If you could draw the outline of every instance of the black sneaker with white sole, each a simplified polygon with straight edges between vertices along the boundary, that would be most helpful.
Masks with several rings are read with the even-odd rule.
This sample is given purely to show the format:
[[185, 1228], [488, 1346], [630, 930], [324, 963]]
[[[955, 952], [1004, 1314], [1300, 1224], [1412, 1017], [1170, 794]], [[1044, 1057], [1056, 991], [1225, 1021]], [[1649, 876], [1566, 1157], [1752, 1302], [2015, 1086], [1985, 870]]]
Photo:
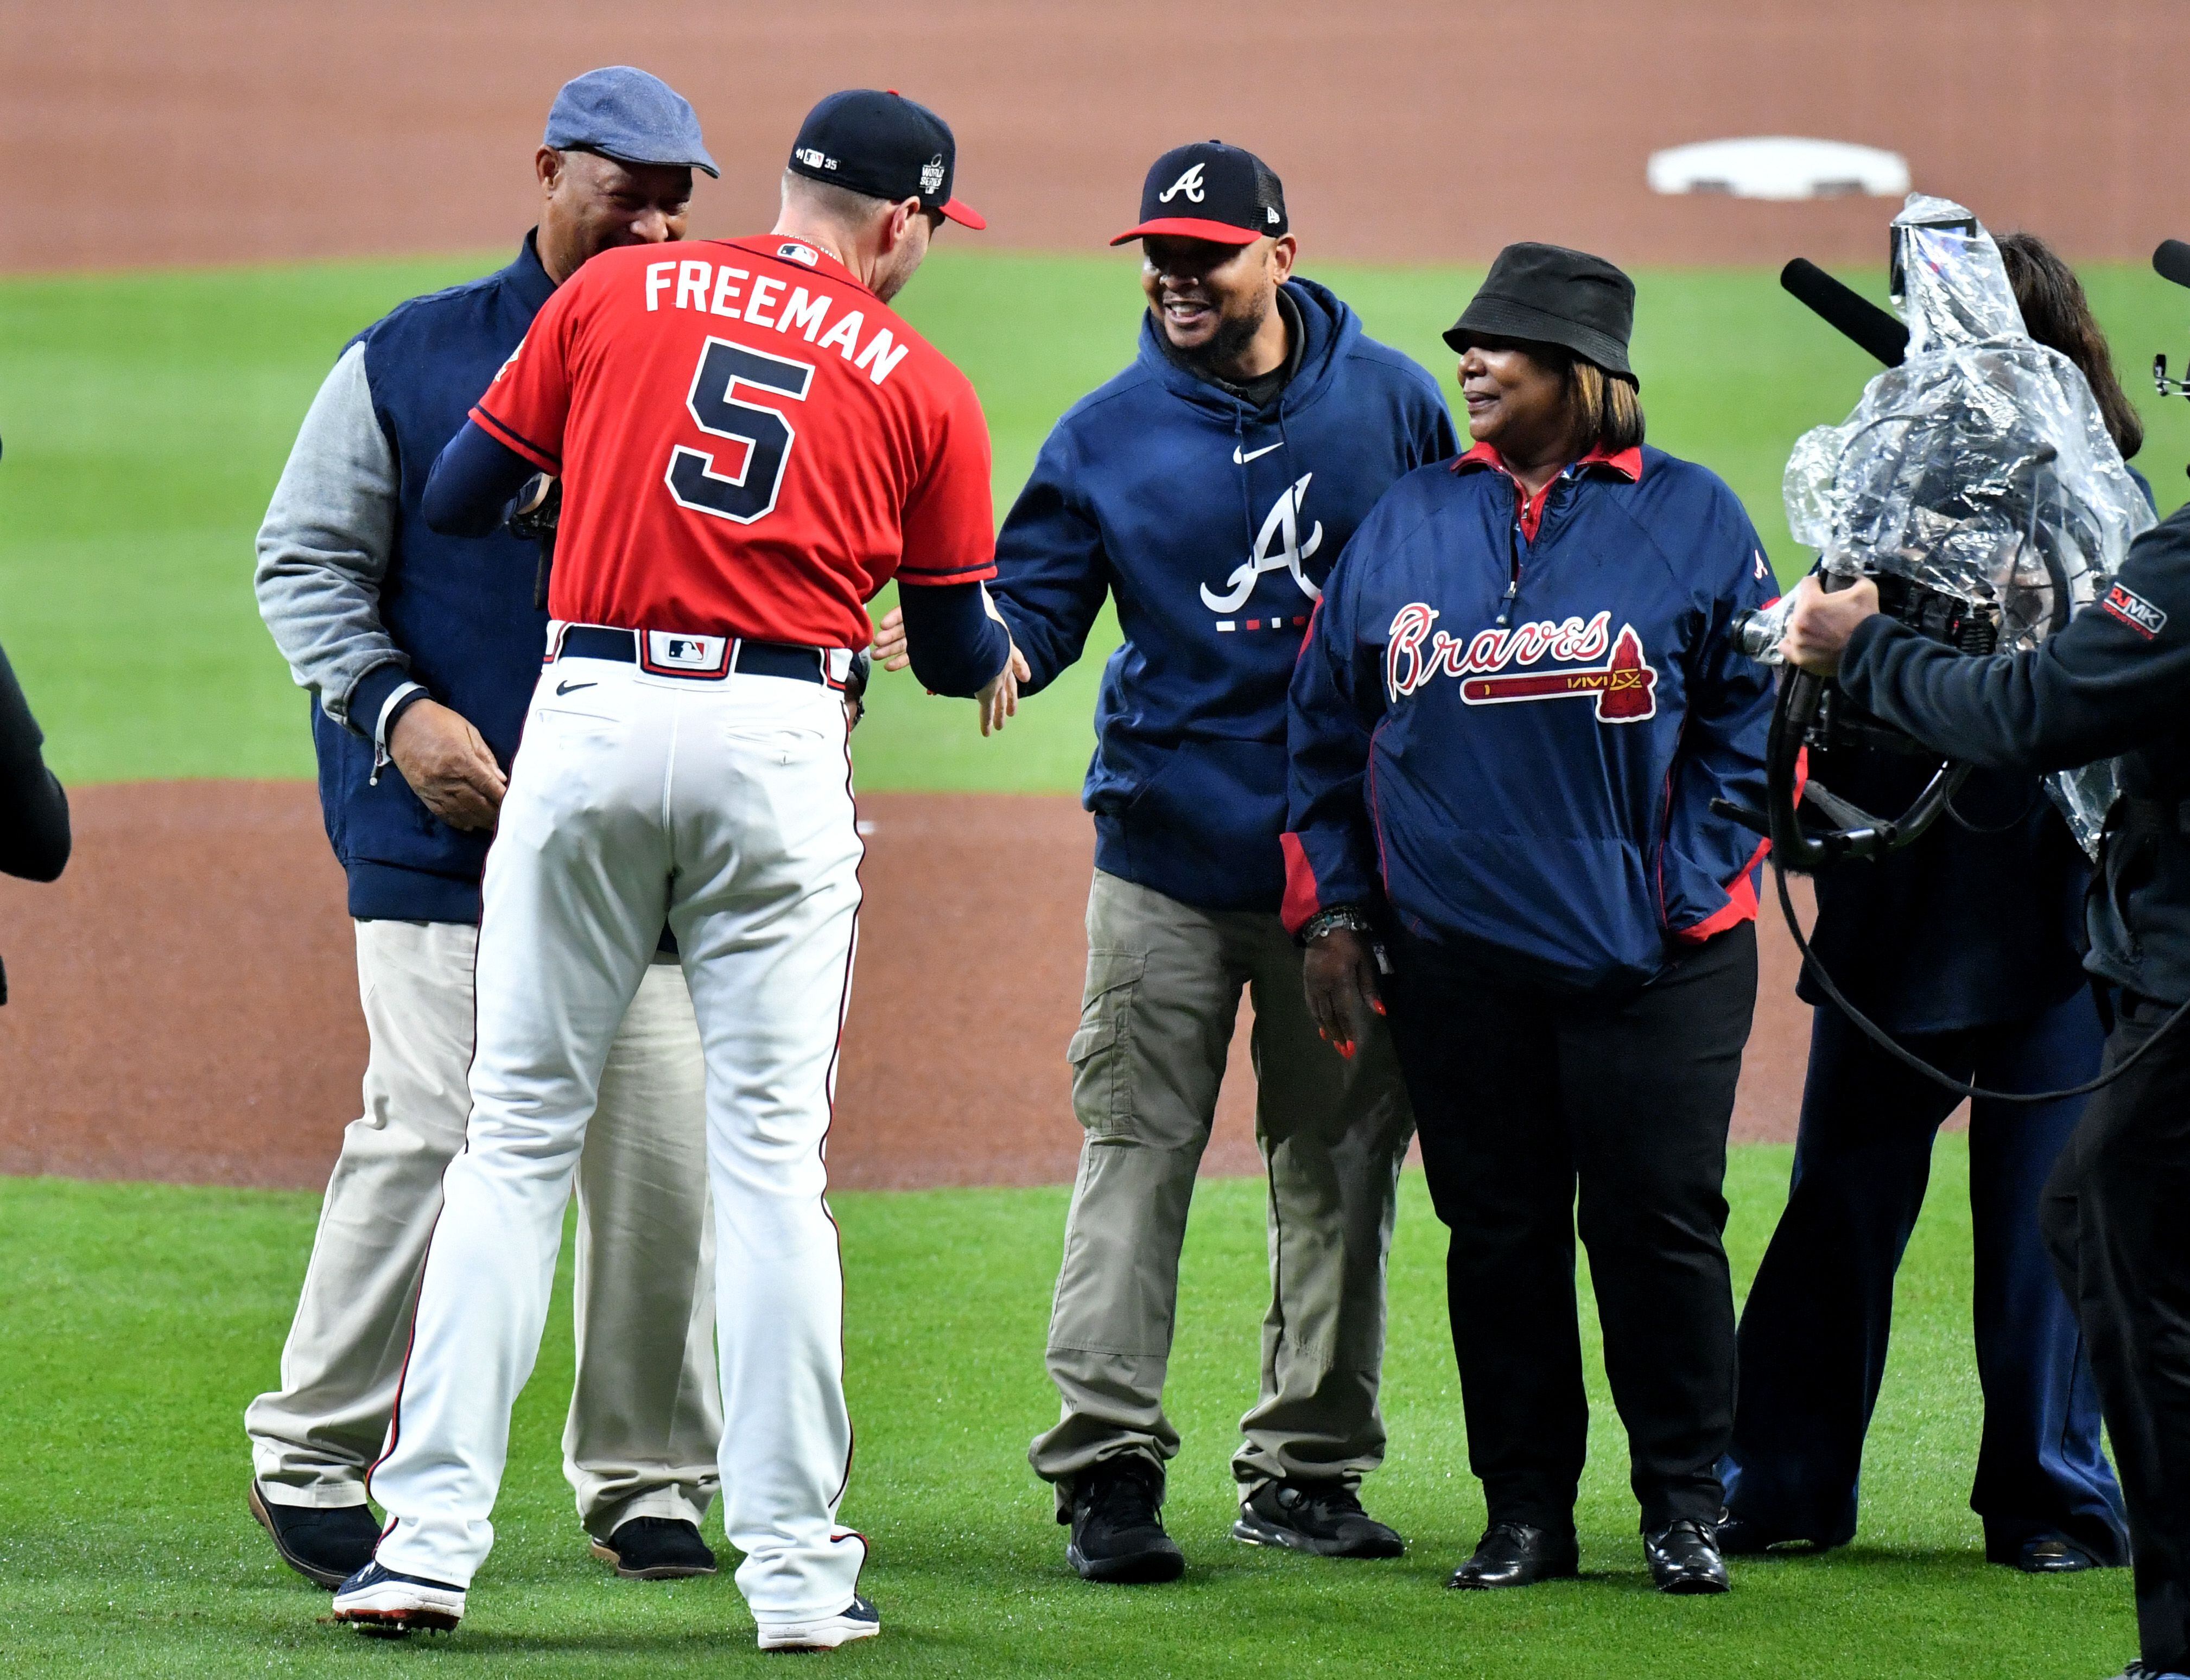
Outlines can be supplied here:
[[334, 1592], [333, 1619], [355, 1625], [361, 1632], [379, 1637], [401, 1637], [415, 1631], [453, 1632], [462, 1616], [467, 1591], [462, 1587], [394, 1572], [374, 1560], [343, 1581]]
[[616, 1575], [626, 1579], [654, 1581], [711, 1575], [717, 1572], [717, 1558], [704, 1541], [696, 1524], [686, 1520], [642, 1515], [619, 1524], [606, 1541], [593, 1539], [591, 1548], [595, 1556], [615, 1565]]
[[833, 1649], [853, 1641], [877, 1637], [880, 1631], [879, 1613], [871, 1601], [855, 1594], [848, 1608], [828, 1616], [784, 1622], [757, 1621], [758, 1649], [766, 1651], [813, 1651]]
[[1184, 1571], [1183, 1553], [1165, 1530], [1160, 1515], [1165, 1479], [1161, 1468], [1136, 1452], [1103, 1461], [1075, 1477], [1069, 1508], [1058, 1519], [1070, 1524], [1067, 1559], [1084, 1580], [1112, 1584], [1147, 1584], [1177, 1581]]
[[1262, 1484], [1243, 1501], [1231, 1537], [1250, 1544], [1284, 1547], [1325, 1557], [1355, 1558], [1393, 1558], [1404, 1554], [1404, 1541], [1395, 1530], [1366, 1514], [1355, 1491], [1342, 1484], [1308, 1485], [1279, 1481]]

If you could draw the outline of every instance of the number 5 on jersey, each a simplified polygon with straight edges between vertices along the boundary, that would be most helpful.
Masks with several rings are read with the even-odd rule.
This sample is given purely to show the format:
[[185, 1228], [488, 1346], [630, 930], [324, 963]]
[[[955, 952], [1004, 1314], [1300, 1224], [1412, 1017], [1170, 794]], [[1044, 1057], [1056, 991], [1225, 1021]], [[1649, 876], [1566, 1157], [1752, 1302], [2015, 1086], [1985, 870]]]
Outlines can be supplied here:
[[812, 365], [763, 353], [711, 337], [703, 348], [687, 398], [688, 411], [702, 432], [746, 445], [745, 460], [735, 476], [716, 471], [714, 455], [681, 446], [673, 447], [664, 481], [678, 504], [687, 509], [744, 523], [753, 523], [775, 507], [797, 432], [777, 407], [735, 399], [739, 385], [803, 401], [815, 371]]

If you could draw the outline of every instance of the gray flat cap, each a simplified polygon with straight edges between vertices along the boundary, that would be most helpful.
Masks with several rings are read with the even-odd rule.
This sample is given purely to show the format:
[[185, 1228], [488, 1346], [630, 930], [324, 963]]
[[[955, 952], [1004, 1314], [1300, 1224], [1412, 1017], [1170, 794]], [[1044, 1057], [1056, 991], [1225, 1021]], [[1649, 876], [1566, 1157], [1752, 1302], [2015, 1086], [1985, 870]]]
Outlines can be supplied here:
[[697, 168], [718, 179], [720, 173], [704, 145], [699, 121], [690, 104], [656, 76], [631, 66], [612, 66], [591, 71], [569, 82], [559, 90], [548, 116], [542, 143], [552, 149], [591, 150], [624, 163]]

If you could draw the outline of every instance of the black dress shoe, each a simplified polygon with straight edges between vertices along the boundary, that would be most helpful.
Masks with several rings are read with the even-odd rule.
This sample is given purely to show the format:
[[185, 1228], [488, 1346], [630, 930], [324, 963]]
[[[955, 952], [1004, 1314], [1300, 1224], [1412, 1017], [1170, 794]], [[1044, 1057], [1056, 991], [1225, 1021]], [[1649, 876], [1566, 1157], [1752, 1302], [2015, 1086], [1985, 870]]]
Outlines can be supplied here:
[[1682, 1518], [1644, 1536], [1646, 1556], [1658, 1591], [1673, 1595], [1721, 1594], [1729, 1590], [1729, 1581], [1713, 1525]]
[[248, 1506], [253, 1518], [266, 1530], [283, 1562], [323, 1589], [334, 1590], [372, 1561], [382, 1525], [364, 1502], [326, 1508], [280, 1504], [264, 1499], [255, 1478], [249, 1488]]
[[2022, 1572], [2036, 1575], [2077, 1572], [2106, 1567], [2091, 1552], [2062, 1534], [2053, 1533], [2034, 1536], [2020, 1543], [2013, 1558], [2014, 1566]]
[[717, 1558], [705, 1543], [697, 1525], [690, 1521], [643, 1515], [618, 1524], [607, 1541], [592, 1541], [593, 1554], [614, 1565], [621, 1578], [640, 1580], [681, 1579], [714, 1575], [717, 1570]]
[[1578, 1545], [1572, 1533], [1556, 1534], [1546, 1529], [1521, 1522], [1494, 1522], [1482, 1536], [1473, 1554], [1451, 1575], [1447, 1587], [1456, 1589], [1484, 1590], [1526, 1586], [1552, 1579], [1571, 1578], [1578, 1575]]
[[1243, 1501], [1231, 1537], [1251, 1544], [1286, 1547], [1321, 1556], [1355, 1558], [1391, 1558], [1404, 1555], [1405, 1543], [1393, 1529], [1367, 1516], [1354, 1491], [1339, 1484], [1303, 1485], [1280, 1481], [1264, 1484]]
[[1059, 1519], [1069, 1522], [1067, 1559], [1084, 1580], [1116, 1585], [1174, 1581], [1184, 1572], [1184, 1555], [1164, 1530], [1160, 1514], [1164, 1484], [1163, 1469], [1146, 1457], [1133, 1452], [1103, 1461], [1075, 1478], [1069, 1511]]

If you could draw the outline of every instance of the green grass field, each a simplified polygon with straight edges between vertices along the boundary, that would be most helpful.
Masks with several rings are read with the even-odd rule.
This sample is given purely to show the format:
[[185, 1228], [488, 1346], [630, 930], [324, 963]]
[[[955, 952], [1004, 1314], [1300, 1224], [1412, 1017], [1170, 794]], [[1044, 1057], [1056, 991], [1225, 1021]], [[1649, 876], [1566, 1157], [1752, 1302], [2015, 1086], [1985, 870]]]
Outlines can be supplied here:
[[[1667, 1601], [1647, 1591], [1617, 1428], [1601, 1389], [1582, 1517], [1586, 1581], [1485, 1598], [1438, 1590], [1480, 1525], [1444, 1324], [1439, 1234], [1410, 1175], [1394, 1259], [1387, 1411], [1394, 1451], [1370, 1496], [1415, 1542], [1396, 1566], [1325, 1564], [1230, 1545], [1225, 1457], [1253, 1386], [1263, 1269], [1260, 1201], [1251, 1183], [1206, 1184], [1190, 1239], [1172, 1401], [1188, 1435], [1170, 1513], [1194, 1567], [1177, 1590], [1090, 1590], [1071, 1577], [1023, 1443], [1053, 1414], [1040, 1354], [1064, 1202], [1061, 1190], [848, 1196], [839, 1199], [851, 1276], [850, 1377], [861, 1451], [845, 1518], [871, 1533], [888, 1637], [835, 1660], [873, 1672], [1547, 1675], [2099, 1676], [2133, 1643], [2125, 1577], [2032, 1581], [1985, 1565], [1966, 1496], [1979, 1416], [1968, 1341], [1968, 1228], [1962, 1145], [1949, 1139], [1903, 1279], [1894, 1360], [1873, 1433], [1861, 1541], [1842, 1554], [1745, 1564], [1729, 1599]], [[281, 1568], [243, 1512], [242, 1405], [269, 1382], [309, 1246], [317, 1203], [307, 1196], [0, 1179], [0, 1658], [24, 1674], [183, 1675], [381, 1672], [688, 1674], [752, 1658], [750, 1625], [728, 1579], [668, 1587], [619, 1584], [584, 1553], [554, 1445], [570, 1375], [566, 1309], [521, 1406], [498, 1550], [454, 1642], [371, 1646], [321, 1621], [326, 1599]], [[400, 298], [491, 267], [482, 257], [0, 282], [0, 628], [67, 782], [309, 774], [305, 707], [254, 614], [252, 537], [304, 405], [343, 340]], [[1800, 569], [1779, 507], [1779, 467], [1801, 430], [1844, 416], [1867, 372], [1863, 358], [1784, 298], [1765, 272], [1644, 273], [1636, 353], [1654, 442], [1718, 469], [1745, 499], [1784, 575]], [[975, 377], [994, 427], [1000, 512], [1057, 414], [1128, 359], [1138, 305], [1131, 257], [979, 257], [946, 250], [906, 297], [907, 313]], [[1083, 772], [1098, 659], [1090, 657], [996, 741], [980, 741], [966, 709], [885, 680], [859, 745], [867, 789], [1072, 790]], [[1472, 286], [1465, 271], [1310, 269], [1450, 383], [1438, 337]], [[2102, 267], [2086, 277], [2126, 367], [2180, 342], [2180, 296], [2143, 271]], [[1735, 1151], [1732, 1245], [1745, 1283], [1784, 1195], [1784, 1151]], [[2168, 508], [2181, 500], [2190, 415], [2130, 383], [2153, 425], [2144, 461]]]
[[[49, 760], [69, 782], [310, 773], [304, 705], [257, 619], [250, 591], [252, 536], [309, 398], [346, 338], [401, 298], [492, 267], [485, 257], [0, 282], [0, 634], [51, 739]], [[1864, 357], [1783, 295], [1763, 271], [1643, 272], [1635, 353], [1654, 442], [1718, 470], [1744, 497], [1783, 574], [1807, 564], [1786, 537], [1778, 487], [1788, 446], [1808, 426], [1843, 418], [1867, 373]], [[945, 249], [905, 294], [905, 312], [976, 379], [995, 433], [998, 512], [1007, 506], [1056, 415], [1130, 358], [1139, 300], [1132, 257], [979, 256]], [[865, 787], [1062, 791], [1077, 787], [1086, 758], [1099, 646], [998, 741], [981, 741], [966, 709], [922, 697], [907, 677], [883, 684], [859, 747]], [[1457, 314], [1477, 276], [1457, 269], [1310, 269], [1360, 311], [1371, 332], [1413, 353], [1450, 386], [1450, 359], [1437, 335]], [[2180, 292], [2144, 270], [2100, 266], [2086, 277], [2125, 367], [2139, 368], [2190, 327]], [[2180, 462], [2190, 455], [2190, 404], [2159, 405], [2144, 379], [2130, 381], [2153, 426], [2144, 458], [2166, 509], [2183, 498]]]
[[[848, 1377], [860, 1451], [843, 1516], [874, 1542], [865, 1584], [884, 1609], [884, 1638], [827, 1660], [855, 1673], [960, 1675], [1413, 1675], [1625, 1680], [1660, 1675], [2093, 1677], [2112, 1672], [2134, 1646], [2125, 1575], [2034, 1581], [1985, 1564], [1966, 1499], [1977, 1443], [1964, 1149], [1949, 1138], [1898, 1292], [1894, 1353], [1870, 1446], [1860, 1541], [1842, 1553], [1740, 1563], [1726, 1599], [1666, 1599], [1648, 1590], [1617, 1422], [1597, 1377], [1591, 1460], [1580, 1513], [1586, 1580], [1508, 1594], [1449, 1594], [1440, 1585], [1480, 1528], [1483, 1506], [1467, 1466], [1442, 1300], [1442, 1246], [1418, 1174], [1407, 1176], [1393, 1264], [1386, 1401], [1393, 1451], [1367, 1495], [1413, 1543], [1395, 1564], [1340, 1564], [1258, 1552], [1229, 1542], [1228, 1450], [1254, 1386], [1264, 1262], [1258, 1186], [1235, 1179], [1201, 1186], [1190, 1232], [1169, 1400], [1186, 1438], [1167, 1513], [1192, 1565], [1177, 1588], [1096, 1589], [1069, 1574], [1046, 1493], [1024, 1465], [1024, 1442], [1055, 1416], [1041, 1354], [1065, 1194], [1060, 1190], [840, 1196], [849, 1283]], [[571, 1372], [567, 1275], [536, 1377], [520, 1402], [496, 1549], [453, 1638], [383, 1645], [325, 1621], [326, 1598], [280, 1565], [245, 1511], [241, 1406], [270, 1381], [313, 1230], [317, 1200], [304, 1195], [0, 1179], [0, 1647], [13, 1673], [179, 1677], [252, 1674], [689, 1675], [760, 1660], [729, 1576], [671, 1586], [620, 1582], [587, 1554], [560, 1474], [558, 1439]], [[1788, 1152], [1757, 1145], [1734, 1153], [1731, 1244], [1741, 1281], [1752, 1272], [1783, 1196]]]

